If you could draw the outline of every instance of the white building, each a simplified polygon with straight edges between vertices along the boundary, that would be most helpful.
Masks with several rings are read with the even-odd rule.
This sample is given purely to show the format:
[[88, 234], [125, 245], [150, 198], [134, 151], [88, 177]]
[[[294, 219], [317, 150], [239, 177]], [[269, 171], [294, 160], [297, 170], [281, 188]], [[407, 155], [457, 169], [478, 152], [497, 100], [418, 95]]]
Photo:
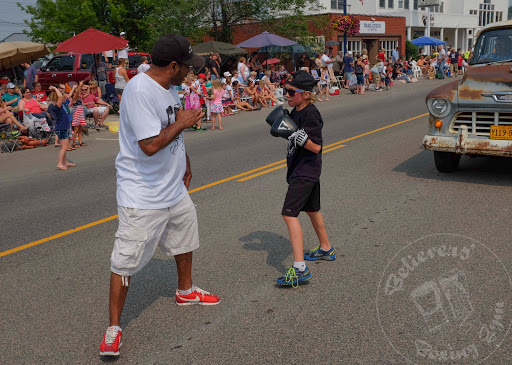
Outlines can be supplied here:
[[[473, 46], [475, 37], [480, 28], [488, 24], [507, 19], [508, 9], [508, 0], [440, 0], [440, 6], [431, 8], [431, 21], [430, 36], [446, 41], [447, 45], [457, 48], [467, 49]], [[427, 9], [418, 9], [418, 0], [319, 0], [324, 8], [322, 12], [343, 13], [343, 3], [347, 1], [347, 13], [352, 14], [397, 16], [406, 18], [407, 38], [411, 40], [420, 36], [426, 35]]]

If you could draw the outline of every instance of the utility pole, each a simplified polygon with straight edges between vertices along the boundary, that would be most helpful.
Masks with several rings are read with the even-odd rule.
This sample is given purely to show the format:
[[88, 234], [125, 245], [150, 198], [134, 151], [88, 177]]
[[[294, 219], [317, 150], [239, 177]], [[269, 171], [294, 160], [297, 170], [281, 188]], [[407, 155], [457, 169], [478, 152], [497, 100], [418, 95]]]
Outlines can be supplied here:
[[[345, 31], [344, 33], [343, 50], [343, 54], [344, 56], [347, 52], [347, 35]], [[346, 17], [347, 13], [347, 1], [349, 0], [344, 0], [343, 4], [344, 6], [344, 14]]]

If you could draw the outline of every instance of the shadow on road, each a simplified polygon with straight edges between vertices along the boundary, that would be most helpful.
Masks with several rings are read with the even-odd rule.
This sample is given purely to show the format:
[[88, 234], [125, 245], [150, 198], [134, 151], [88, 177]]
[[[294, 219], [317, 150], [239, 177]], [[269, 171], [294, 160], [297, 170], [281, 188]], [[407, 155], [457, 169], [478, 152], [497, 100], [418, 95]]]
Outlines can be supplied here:
[[126, 328], [131, 321], [138, 318], [146, 308], [150, 307], [155, 301], [161, 297], [172, 298], [173, 302], [176, 288], [178, 284], [177, 277], [176, 266], [173, 259], [158, 259], [153, 257], [143, 270], [134, 275], [130, 282], [130, 286], [122, 315], [121, 324], [121, 328]]
[[266, 264], [274, 268], [279, 272], [285, 272], [287, 267], [283, 263], [292, 252], [290, 240], [280, 235], [271, 232], [261, 231], [255, 231], [238, 239], [244, 243], [242, 247], [246, 250], [257, 251], [266, 251], [267, 255]]
[[512, 158], [496, 157], [480, 157], [473, 158], [466, 156], [462, 156], [457, 171], [452, 173], [441, 173], [435, 168], [432, 151], [424, 150], [395, 167], [393, 171], [405, 173], [408, 176], [418, 178], [442, 181], [448, 181], [499, 186], [510, 186], [512, 182]]

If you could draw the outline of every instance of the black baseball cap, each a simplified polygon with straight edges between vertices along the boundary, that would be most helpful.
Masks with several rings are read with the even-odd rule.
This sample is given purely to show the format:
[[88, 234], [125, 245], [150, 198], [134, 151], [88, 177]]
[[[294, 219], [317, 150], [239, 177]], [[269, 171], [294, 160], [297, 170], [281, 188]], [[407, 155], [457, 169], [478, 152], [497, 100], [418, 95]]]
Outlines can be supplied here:
[[305, 71], [301, 70], [296, 72], [293, 75], [292, 81], [288, 81], [285, 83], [293, 86], [299, 89], [307, 91], [312, 91], [314, 87], [318, 82], [312, 75]]
[[157, 66], [164, 66], [169, 65], [172, 61], [183, 63], [197, 68], [202, 66], [205, 62], [204, 58], [193, 53], [190, 43], [182, 36], [175, 34], [168, 34], [160, 37], [155, 43], [151, 52], [152, 63]]

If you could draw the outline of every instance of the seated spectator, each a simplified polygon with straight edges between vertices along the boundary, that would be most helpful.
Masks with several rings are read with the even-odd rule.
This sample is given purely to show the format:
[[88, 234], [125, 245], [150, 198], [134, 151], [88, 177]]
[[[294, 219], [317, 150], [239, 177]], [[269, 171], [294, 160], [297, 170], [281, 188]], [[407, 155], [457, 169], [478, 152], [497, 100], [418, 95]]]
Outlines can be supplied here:
[[272, 102], [278, 105], [282, 105], [283, 103], [277, 100], [277, 99], [274, 93], [270, 91], [265, 82], [266, 81], [261, 80], [259, 83], [259, 86], [261, 90], [261, 93], [263, 100], [269, 104]]
[[264, 100], [262, 100], [255, 85], [254, 81], [249, 80], [247, 85], [245, 89], [244, 90], [244, 95], [245, 95], [252, 98], [253, 106], [256, 106], [259, 102], [262, 106], [266, 107], [268, 106]]
[[273, 82], [271, 79], [271, 70], [267, 70], [266, 69], [265, 74], [262, 79], [263, 80], [266, 87], [270, 92], [270, 93], [274, 94], [274, 92], [277, 86], [279, 86], [279, 82]]
[[95, 123], [95, 129], [99, 131], [100, 127], [104, 127], [104, 122], [107, 117], [112, 106], [104, 101], [96, 97], [90, 93], [90, 88], [86, 85], [82, 85], [81, 92], [80, 96], [82, 101], [83, 106], [87, 108], [87, 112], [86, 117], [92, 115], [94, 119]]
[[41, 84], [38, 82], [34, 82], [33, 85], [33, 91], [31, 92], [33, 96], [38, 102], [47, 104], [47, 96], [45, 92], [43, 90], [42, 92]]
[[233, 97], [233, 101], [235, 106], [239, 109], [246, 111], [250, 111], [257, 110], [261, 109], [261, 107], [258, 109], [254, 107], [248, 103], [244, 101], [241, 101], [240, 94], [241, 94], [240, 90], [241, 90], [238, 80], [234, 80], [232, 83]]
[[2, 96], [2, 100], [5, 101], [6, 105], [12, 107], [12, 112], [17, 113], [19, 109], [18, 108], [18, 104], [19, 100], [23, 97], [19, 88], [15, 88], [15, 85], [12, 83], [8, 83], [6, 86], [7, 92]]
[[5, 101], [0, 101], [0, 124], [10, 124], [11, 130], [12, 132], [15, 124], [16, 125], [20, 131], [24, 131], [28, 128], [26, 127], [20, 123], [18, 121], [12, 112], [12, 108], [7, 106]]
[[48, 116], [46, 111], [49, 105], [38, 102], [32, 95], [30, 89], [25, 87], [21, 90], [23, 97], [18, 103], [18, 107], [19, 111], [23, 113], [23, 124], [31, 129], [35, 128], [46, 121]]
[[8, 84], [4, 83], [1, 83], [0, 86], [0, 97], [7, 93], [7, 89], [6, 85]]
[[423, 76], [427, 75], [426, 74], [426, 63], [425, 59], [423, 55], [422, 54], [416, 63], [416, 66], [420, 67]]
[[23, 97], [19, 102], [18, 105], [19, 110], [24, 112], [25, 115], [30, 114], [37, 118], [46, 118], [47, 116], [46, 109], [47, 111], [48, 105], [44, 104], [36, 100], [29, 89], [26, 87], [21, 90]]
[[251, 82], [255, 83], [257, 79], [257, 72], [255, 71], [251, 71], [249, 76], [248, 81], [253, 81]]
[[393, 79], [398, 80], [404, 80], [408, 83], [412, 82], [411, 81], [410, 79], [404, 71], [403, 68], [400, 67], [400, 63], [397, 63], [393, 66], [392, 71], [392, 75]]
[[90, 81], [89, 82], [89, 86], [90, 94], [94, 95], [96, 98], [101, 99], [102, 97], [102, 93], [101, 89], [98, 85], [97, 81], [96, 80], [92, 80]]

